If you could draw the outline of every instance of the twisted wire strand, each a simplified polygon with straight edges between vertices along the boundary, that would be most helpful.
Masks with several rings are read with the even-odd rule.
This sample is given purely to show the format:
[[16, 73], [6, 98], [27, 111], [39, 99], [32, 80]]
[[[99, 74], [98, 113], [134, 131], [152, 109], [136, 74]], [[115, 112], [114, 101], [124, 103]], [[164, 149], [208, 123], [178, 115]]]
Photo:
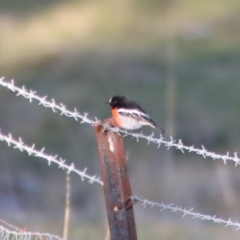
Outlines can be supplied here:
[[[196, 148], [193, 146], [188, 146], [184, 145], [181, 139], [175, 140], [170, 136], [170, 140], [166, 140], [160, 135], [157, 139], [153, 133], [148, 136], [144, 135], [142, 132], [138, 133], [130, 133], [126, 131], [110, 126], [106, 124], [102, 123], [105, 128], [111, 130], [111, 131], [120, 133], [124, 136], [130, 135], [138, 141], [142, 139], [146, 140], [148, 144], [152, 143], [157, 145], [159, 147], [162, 145], [168, 148], [166, 149], [173, 148], [179, 150], [183, 153], [188, 152], [192, 152], [205, 158], [209, 157], [215, 160], [222, 160], [226, 165], [227, 161], [234, 162], [237, 167], [240, 163], [240, 159], [236, 151], [232, 156], [228, 152], [222, 155], [206, 150], [202, 144], [201, 148]], [[30, 101], [30, 104], [34, 100], [38, 101], [38, 104], [43, 106], [47, 108], [51, 108], [53, 112], [60, 112], [60, 115], [64, 115], [68, 117], [73, 118], [81, 123], [86, 123], [92, 125], [99, 123], [100, 122], [95, 116], [95, 120], [88, 118], [88, 113], [80, 113], [75, 107], [73, 111], [67, 109], [67, 108], [63, 103], [57, 104], [53, 98], [50, 100], [47, 99], [47, 96], [41, 97], [37, 95], [36, 91], [28, 90], [23, 86], [21, 88], [16, 86], [13, 80], [9, 81], [11, 82], [4, 81], [4, 78], [0, 78], [0, 85], [1, 85], [16, 93], [17, 96], [22, 96]]]
[[145, 207], [153, 207], [160, 208], [160, 211], [167, 210], [168, 210], [174, 213], [181, 213], [183, 214], [182, 217], [189, 216], [193, 218], [195, 218], [203, 220], [210, 221], [214, 223], [224, 224], [226, 226], [224, 227], [230, 226], [235, 227], [237, 231], [238, 230], [240, 229], [240, 223], [238, 222], [233, 222], [230, 217], [228, 220], [226, 220], [219, 218], [215, 215], [216, 216], [205, 215], [197, 212], [193, 212], [194, 208], [188, 209], [176, 206], [177, 205], [171, 204], [167, 205], [167, 204], [149, 201], [149, 200], [141, 198], [137, 196], [132, 196], [131, 198], [133, 203], [135, 203], [139, 202]]
[[21, 232], [13, 231], [9, 230], [2, 226], [0, 226], [0, 239], [5, 240], [40, 240], [38, 239], [47, 240], [61, 240], [63, 239], [55, 235], [48, 234], [48, 233], [30, 232]]
[[95, 182], [101, 184], [99, 185], [103, 185], [103, 183], [100, 179], [100, 178], [96, 176], [92, 176], [86, 173], [87, 169], [86, 167], [83, 171], [81, 171], [75, 168], [74, 164], [72, 162], [70, 165], [66, 164], [66, 160], [61, 158], [56, 155], [49, 155], [45, 153], [45, 149], [43, 147], [40, 151], [35, 149], [35, 143], [31, 146], [26, 145], [20, 137], [17, 141], [14, 139], [11, 134], [5, 135], [0, 132], [0, 141], [3, 141], [7, 143], [9, 147], [11, 146], [15, 149], [17, 149], [21, 151], [21, 152], [25, 151], [27, 152], [29, 156], [34, 156], [48, 161], [48, 165], [52, 165], [50, 164], [53, 163], [57, 164], [59, 168], [66, 170], [69, 175], [72, 171], [80, 176], [82, 181], [84, 181], [84, 179], [88, 179], [89, 184], [90, 183], [94, 183]]

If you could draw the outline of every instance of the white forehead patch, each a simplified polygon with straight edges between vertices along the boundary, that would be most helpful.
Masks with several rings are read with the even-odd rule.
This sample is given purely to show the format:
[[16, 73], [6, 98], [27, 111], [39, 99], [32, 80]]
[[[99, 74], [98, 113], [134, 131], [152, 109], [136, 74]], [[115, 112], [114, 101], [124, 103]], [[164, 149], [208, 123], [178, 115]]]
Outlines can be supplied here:
[[109, 100], [109, 103], [111, 103], [112, 99], [111, 97]]

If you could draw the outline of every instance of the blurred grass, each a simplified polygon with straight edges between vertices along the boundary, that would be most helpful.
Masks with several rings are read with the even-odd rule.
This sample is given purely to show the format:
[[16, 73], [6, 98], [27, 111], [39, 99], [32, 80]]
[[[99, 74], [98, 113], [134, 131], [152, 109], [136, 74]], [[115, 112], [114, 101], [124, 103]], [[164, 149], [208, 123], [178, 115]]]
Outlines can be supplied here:
[[[221, 51], [221, 49], [230, 50], [234, 47], [239, 47], [239, 37], [238, 32], [240, 25], [240, 19], [239, 14], [240, 5], [238, 1], [211, 1], [203, 2], [195, 1], [171, 1], [167, 3], [164, 1], [160, 1], [152, 5], [145, 2], [127, 1], [122, 2], [116, 1], [75, 1], [61, 2], [53, 4], [53, 1], [49, 1], [48, 7], [40, 10], [27, 13], [28, 5], [25, 6], [26, 13], [23, 15], [15, 15], [15, 9], [6, 13], [2, 9], [1, 14], [0, 28], [1, 36], [1, 54], [0, 69], [8, 69], [12, 70], [23, 66], [27, 63], [50, 57], [72, 49], [85, 50], [94, 48], [117, 48], [139, 52], [147, 52], [152, 48], [156, 55], [161, 54], [158, 50], [159, 46], [164, 47], [164, 41], [166, 42], [173, 31], [179, 42], [185, 46], [184, 50], [186, 54], [200, 50], [202, 54], [217, 51]], [[151, 6], [155, 8], [150, 10], [144, 6]]]

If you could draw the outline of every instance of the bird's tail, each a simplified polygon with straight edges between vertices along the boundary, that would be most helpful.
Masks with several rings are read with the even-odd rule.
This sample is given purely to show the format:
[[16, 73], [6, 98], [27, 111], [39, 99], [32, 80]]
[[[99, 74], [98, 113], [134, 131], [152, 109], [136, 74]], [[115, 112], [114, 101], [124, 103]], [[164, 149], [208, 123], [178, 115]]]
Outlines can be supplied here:
[[157, 125], [153, 120], [149, 119], [149, 125], [154, 128], [158, 130], [163, 134], [165, 133], [165, 130], [164, 130]]

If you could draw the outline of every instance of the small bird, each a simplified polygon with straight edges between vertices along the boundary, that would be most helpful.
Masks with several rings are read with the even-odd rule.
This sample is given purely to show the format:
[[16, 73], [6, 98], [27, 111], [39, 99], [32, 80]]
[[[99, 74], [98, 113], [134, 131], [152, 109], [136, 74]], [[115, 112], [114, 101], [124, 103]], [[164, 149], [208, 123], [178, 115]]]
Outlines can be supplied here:
[[166, 132], [165, 131], [159, 127], [157, 125], [141, 107], [135, 102], [131, 100], [124, 96], [117, 95], [110, 98], [111, 99], [107, 103], [111, 106], [112, 110], [112, 114], [114, 119], [118, 126], [118, 127], [123, 128], [129, 130], [133, 130], [141, 128], [144, 125], [148, 125], [154, 128], [159, 130], [162, 133]]

